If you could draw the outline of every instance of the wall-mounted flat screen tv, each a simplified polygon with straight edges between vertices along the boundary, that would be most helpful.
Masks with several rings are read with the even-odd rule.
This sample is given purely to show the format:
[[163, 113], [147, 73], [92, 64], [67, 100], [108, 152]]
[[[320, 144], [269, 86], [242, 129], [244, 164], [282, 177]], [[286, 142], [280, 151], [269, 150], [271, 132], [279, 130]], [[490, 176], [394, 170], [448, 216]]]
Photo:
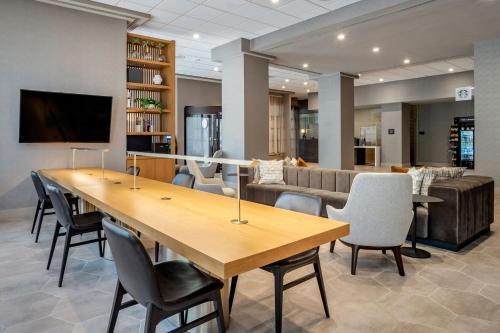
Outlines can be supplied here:
[[112, 97], [66, 93], [25, 90], [20, 91], [20, 116], [19, 143], [52, 142], [109, 142], [112, 107]]

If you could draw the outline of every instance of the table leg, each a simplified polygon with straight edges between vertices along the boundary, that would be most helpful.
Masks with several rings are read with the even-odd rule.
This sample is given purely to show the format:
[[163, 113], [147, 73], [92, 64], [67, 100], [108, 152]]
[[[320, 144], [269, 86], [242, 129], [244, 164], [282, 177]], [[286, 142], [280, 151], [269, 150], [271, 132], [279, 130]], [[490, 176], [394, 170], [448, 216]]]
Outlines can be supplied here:
[[423, 250], [416, 247], [416, 243], [417, 223], [417, 205], [415, 202], [413, 205], [413, 211], [412, 232], [411, 236], [412, 242], [412, 246], [410, 247], [402, 247], [401, 250], [401, 254], [408, 257], [417, 258], [428, 258], [432, 255], [427, 251]]
[[223, 310], [224, 319], [226, 328], [227, 330], [229, 327], [230, 318], [229, 311], [229, 294], [231, 279], [224, 279], [223, 282], [224, 282], [224, 286], [221, 290], [221, 295]]

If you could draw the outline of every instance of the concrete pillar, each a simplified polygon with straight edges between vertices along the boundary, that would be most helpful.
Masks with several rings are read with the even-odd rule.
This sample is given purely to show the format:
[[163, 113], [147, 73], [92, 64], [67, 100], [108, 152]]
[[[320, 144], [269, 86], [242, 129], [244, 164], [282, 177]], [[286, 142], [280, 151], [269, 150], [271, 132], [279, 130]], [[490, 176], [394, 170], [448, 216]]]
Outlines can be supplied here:
[[397, 165], [398, 166], [410, 166], [410, 114], [411, 110], [410, 105], [403, 103], [382, 104], [381, 111], [381, 162], [383, 166]]
[[222, 62], [222, 124], [221, 135], [224, 157], [244, 159], [267, 159], [269, 151], [269, 88], [268, 65], [270, 58], [264, 55], [256, 54], [249, 51], [249, 40], [241, 39], [214, 49], [212, 53], [213, 59]]
[[499, 110], [500, 102], [500, 39], [484, 41], [475, 43], [474, 52], [475, 59], [474, 72], [474, 85], [475, 83], [474, 98], [475, 128], [475, 169], [477, 174], [493, 177], [497, 183], [500, 181], [500, 149], [498, 132], [500, 134], [500, 114]]
[[320, 167], [340, 169], [354, 169], [354, 77], [343, 73], [335, 73], [319, 77], [318, 112], [319, 138], [319, 163]]

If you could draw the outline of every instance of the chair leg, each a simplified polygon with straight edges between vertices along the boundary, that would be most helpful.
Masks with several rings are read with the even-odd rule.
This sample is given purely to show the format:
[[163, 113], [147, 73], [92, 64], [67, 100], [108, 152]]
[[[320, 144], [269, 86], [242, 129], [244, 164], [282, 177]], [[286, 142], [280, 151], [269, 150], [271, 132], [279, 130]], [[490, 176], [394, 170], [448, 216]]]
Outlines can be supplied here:
[[402, 259], [401, 252], [401, 247], [399, 246], [392, 248], [397, 265], [400, 277], [401, 276], [405, 276], [405, 273]]
[[49, 270], [50, 268], [51, 263], [57, 240], [59, 235], [60, 229], [60, 225], [58, 221], [56, 221], [56, 224], [53, 237], [48, 261], [46, 269]]
[[97, 230], [98, 244], [100, 257], [103, 257], [104, 255], [103, 241], [102, 240], [101, 230]]
[[110, 316], [110, 320], [108, 326], [107, 333], [113, 333], [122, 302], [123, 297], [126, 292], [118, 279], [117, 284], [115, 291], [114, 299]]
[[231, 312], [233, 303], [236, 289], [238, 279], [238, 275], [232, 277], [231, 281], [229, 299], [229, 315]]
[[330, 246], [330, 253], [333, 253], [334, 251], [334, 249], [336, 241], [331, 241]]
[[39, 236], [43, 220], [43, 218], [45, 214], [46, 207], [45, 205], [45, 201], [42, 201], [40, 214], [39, 216], [39, 220], [36, 234], [35, 243], [38, 243]]
[[79, 207], [79, 200], [77, 199], [74, 204], [75, 206], [75, 211], [78, 216], [80, 214]]
[[157, 264], [159, 257], [159, 248], [160, 246], [158, 242], [155, 242], [155, 261]]
[[216, 292], [215, 300], [214, 304], [218, 314], [217, 319], [218, 329], [218, 333], [225, 333], [225, 326], [223, 310], [221, 296], [219, 291]]
[[277, 333], [281, 333], [282, 329], [282, 317], [283, 295], [283, 275], [281, 271], [278, 270], [273, 272], [274, 273], [275, 283], [275, 332]]
[[352, 245], [352, 250], [351, 269], [351, 273], [352, 275], [356, 275], [356, 273], [358, 254], [360, 249], [359, 245]]
[[71, 241], [71, 230], [69, 227], [66, 232], [66, 236], [65, 241], [64, 250], [61, 267], [58, 286], [61, 288], [64, 275], [70, 245]]
[[39, 199], [37, 202], [37, 203], [35, 215], [34, 217], [32, 226], [31, 230], [31, 234], [33, 234], [36, 224], [36, 223], [40, 209], [40, 205], [41, 203]]
[[146, 320], [145, 319], [144, 333], [155, 333], [156, 331], [156, 327], [161, 320], [162, 319], [161, 312], [161, 311], [151, 304], [150, 303], [147, 307]]
[[313, 263], [316, 276], [320, 293], [325, 313], [326, 318], [330, 317], [329, 313], [329, 309], [326, 294], [323, 279], [320, 261], [319, 256], [314, 264]]
[[386, 254], [386, 250], [384, 249], [382, 249], [382, 253], [385, 254]]

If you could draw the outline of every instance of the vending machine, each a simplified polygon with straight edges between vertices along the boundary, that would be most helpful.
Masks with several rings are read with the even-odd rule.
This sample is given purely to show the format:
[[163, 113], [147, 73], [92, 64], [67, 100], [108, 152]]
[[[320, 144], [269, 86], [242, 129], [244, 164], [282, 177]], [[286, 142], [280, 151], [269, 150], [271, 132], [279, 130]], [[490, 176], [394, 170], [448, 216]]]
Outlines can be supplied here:
[[475, 138], [474, 127], [474, 117], [458, 117], [454, 119], [454, 124], [450, 128], [449, 151], [450, 149], [452, 164], [454, 166], [466, 167], [469, 169], [474, 169], [475, 151], [474, 142]]

